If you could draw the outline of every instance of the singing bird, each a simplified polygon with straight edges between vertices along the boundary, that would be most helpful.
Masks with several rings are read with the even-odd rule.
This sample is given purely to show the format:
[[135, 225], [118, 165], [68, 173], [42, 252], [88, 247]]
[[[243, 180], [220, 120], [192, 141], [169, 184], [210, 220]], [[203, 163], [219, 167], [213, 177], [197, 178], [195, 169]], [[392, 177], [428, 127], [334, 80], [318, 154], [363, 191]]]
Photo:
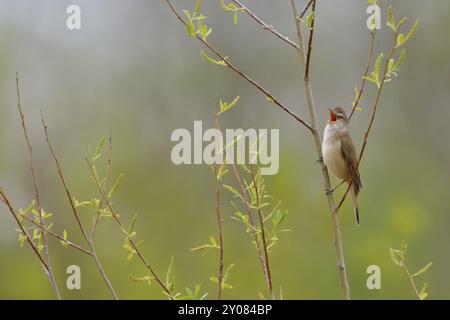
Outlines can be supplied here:
[[[330, 117], [324, 131], [322, 147], [323, 159], [325, 164], [331, 173], [336, 177], [343, 180], [347, 185], [351, 183], [350, 192], [357, 225], [360, 225], [359, 209], [357, 199], [359, 192], [362, 187], [358, 167], [358, 159], [353, 142], [348, 130], [349, 121], [344, 109], [340, 107], [336, 107], [330, 110]], [[334, 188], [326, 192], [333, 192]]]

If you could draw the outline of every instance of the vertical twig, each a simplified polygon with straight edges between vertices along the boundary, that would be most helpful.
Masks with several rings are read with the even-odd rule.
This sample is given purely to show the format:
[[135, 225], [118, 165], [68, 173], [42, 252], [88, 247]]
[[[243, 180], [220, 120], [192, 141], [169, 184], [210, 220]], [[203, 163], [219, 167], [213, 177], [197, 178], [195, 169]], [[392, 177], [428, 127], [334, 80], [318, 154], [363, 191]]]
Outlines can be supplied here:
[[264, 223], [264, 216], [261, 208], [259, 190], [257, 180], [253, 172], [251, 172], [251, 175], [256, 198], [256, 207], [258, 214], [259, 221], [261, 230], [261, 238], [264, 255], [265, 262], [268, 281], [269, 289], [269, 293], [272, 299], [275, 300], [275, 297], [273, 289], [271, 271], [270, 272], [269, 258], [266, 237]]
[[[101, 192], [100, 197], [100, 199], [99, 208], [103, 207], [106, 190], [107, 187], [109, 182], [112, 170], [112, 131], [110, 128], [110, 133], [108, 141], [109, 147], [107, 163], [107, 170], [105, 178], [102, 184], [102, 188], [103, 192]], [[94, 218], [90, 234], [90, 241], [94, 241], [95, 234], [96, 232], [99, 219], [100, 219], [101, 213], [100, 209], [99, 209], [96, 214]]]
[[[312, 133], [314, 138], [317, 155], [318, 155], [322, 173], [324, 186], [328, 190], [331, 186], [328, 170], [323, 161], [322, 152], [322, 145], [320, 136], [318, 132], [318, 124], [309, 75], [311, 59], [313, 37], [314, 33], [315, 17], [313, 18], [311, 28], [309, 33], [308, 46], [305, 51], [303, 36], [301, 26], [301, 22], [297, 14], [295, 0], [291, 0], [291, 4], [296, 26], [300, 47], [299, 54], [301, 61], [301, 63], [305, 65], [304, 79], [304, 88], [306, 96], [307, 104], [311, 120], [309, 124], [313, 127]], [[335, 208], [334, 196], [328, 192], [327, 199], [332, 220], [334, 244], [336, 252], [337, 262], [340, 279], [341, 292], [344, 299], [350, 299], [350, 294], [343, 250], [343, 244], [340, 225], [340, 220]], [[312, 5], [312, 11], [316, 13], [316, 0], [313, 0]]]
[[[218, 300], [221, 300], [222, 296], [223, 284], [223, 278], [224, 256], [224, 252], [223, 229], [223, 225], [221, 213], [221, 204], [220, 179], [219, 175], [220, 165], [218, 170], [218, 164], [214, 164], [213, 166], [215, 178], [215, 199], [216, 201], [215, 206], [216, 216], [218, 227], [219, 247], [219, 258], [218, 281]], [[215, 121], [216, 129], [220, 128], [219, 127], [219, 122], [217, 114], [215, 116]]]
[[218, 226], [219, 246], [219, 258], [218, 281], [218, 300], [221, 300], [222, 294], [223, 272], [224, 261], [223, 259], [224, 255], [223, 238], [222, 219], [221, 214], [221, 200], [219, 180], [218, 178], [219, 170], [217, 169], [217, 165], [214, 165], [215, 182], [216, 186], [215, 195], [216, 202], [215, 205], [216, 217]]
[[[18, 72], [16, 72], [16, 83], [17, 103], [17, 107], [20, 115], [23, 132], [27, 147], [29, 164], [32, 177], [35, 194], [36, 203], [38, 214], [39, 221], [41, 225], [45, 226], [44, 221], [42, 215], [42, 211], [40, 201], [40, 197], [38, 185], [36, 172], [34, 166], [33, 155], [33, 151], [31, 143], [29, 139], [27, 127], [24, 114], [21, 107], [21, 102], [19, 84], [19, 79]], [[55, 292], [56, 297], [59, 301], [61, 299], [61, 295], [52, 270], [50, 255], [48, 247], [47, 238], [45, 233], [40, 229], [39, 231], [42, 242], [43, 249], [44, 253], [44, 259], [46, 260], [48, 269], [47, 276], [52, 287]]]
[[62, 168], [58, 159], [54, 151], [48, 135], [48, 129], [44, 119], [43, 113], [41, 111], [41, 119], [44, 130], [45, 138], [51, 154], [56, 165], [58, 174], [68, 199], [71, 208], [76, 221], [84, 239], [85, 239], [93, 256], [95, 263], [111, 294], [115, 300], [119, 299], [104, 269], [97, 255], [94, 244], [89, 237], [82, 223], [75, 205], [73, 197], [69, 189], [62, 171]]
[[[240, 192], [241, 196], [244, 201], [245, 206], [247, 210], [247, 214], [249, 218], [249, 222], [253, 230], [257, 230], [252, 212], [251, 206], [246, 189], [244, 186], [242, 179], [239, 174], [239, 173], [235, 164], [232, 164], [233, 172], [235, 177], [238, 182], [240, 188]], [[261, 247], [259, 239], [256, 233], [252, 231], [257, 251], [260, 262], [262, 267], [266, 282], [268, 287], [270, 287], [269, 283], [269, 279], [268, 275], [267, 268]]]

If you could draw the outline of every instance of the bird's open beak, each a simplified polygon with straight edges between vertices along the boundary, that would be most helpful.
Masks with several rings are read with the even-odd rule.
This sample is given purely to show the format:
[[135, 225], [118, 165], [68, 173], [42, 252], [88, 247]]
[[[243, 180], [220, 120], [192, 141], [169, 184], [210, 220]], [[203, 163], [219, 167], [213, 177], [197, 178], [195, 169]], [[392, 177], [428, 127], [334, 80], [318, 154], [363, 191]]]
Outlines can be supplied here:
[[329, 109], [330, 113], [330, 117], [328, 121], [328, 123], [332, 123], [336, 121], [336, 115], [330, 107]]

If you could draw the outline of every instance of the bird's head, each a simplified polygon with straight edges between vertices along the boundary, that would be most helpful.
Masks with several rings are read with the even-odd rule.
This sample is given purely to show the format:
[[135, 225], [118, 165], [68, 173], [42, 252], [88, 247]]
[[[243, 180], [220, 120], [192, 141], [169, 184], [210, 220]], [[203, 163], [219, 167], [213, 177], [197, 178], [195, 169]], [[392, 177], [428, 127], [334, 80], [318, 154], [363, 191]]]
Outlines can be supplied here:
[[333, 108], [329, 108], [330, 113], [330, 117], [328, 121], [328, 125], [339, 128], [343, 128], [347, 127], [349, 121], [347, 115], [345, 111], [342, 107], [335, 107]]

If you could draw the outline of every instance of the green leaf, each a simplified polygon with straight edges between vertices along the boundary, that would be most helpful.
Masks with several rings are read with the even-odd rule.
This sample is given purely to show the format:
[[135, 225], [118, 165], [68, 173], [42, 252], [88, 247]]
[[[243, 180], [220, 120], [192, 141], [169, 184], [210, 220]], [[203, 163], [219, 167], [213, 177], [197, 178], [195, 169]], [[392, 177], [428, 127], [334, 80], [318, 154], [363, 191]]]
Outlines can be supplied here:
[[405, 43], [405, 35], [403, 33], [399, 33], [401, 34], [398, 34], [396, 44], [396, 48], [397, 48]]
[[201, 51], [201, 56], [203, 60], [209, 63], [210, 63], [222, 66], [227, 66], [226, 62], [223, 60], [216, 60], [210, 57], [202, 50]]
[[393, 31], [397, 31], [394, 15], [393, 14], [392, 5], [389, 5], [388, 10], [388, 20], [387, 24]]
[[238, 95], [231, 103], [223, 102], [224, 101], [220, 100], [220, 110], [218, 114], [216, 115], [219, 115], [235, 107], [237, 104], [240, 98]]
[[121, 173], [117, 179], [115, 183], [108, 193], [107, 198], [110, 199], [115, 192], [116, 192], [120, 185], [124, 176], [124, 173]]
[[148, 276], [141, 277], [137, 277], [129, 276], [130, 280], [137, 282], [147, 282], [148, 285], [151, 285], [151, 281], [154, 280], [154, 277], [150, 275], [146, 275]]
[[307, 28], [312, 28], [312, 27], [314, 20], [315, 16], [315, 12], [314, 11], [312, 12], [308, 15], [307, 14], [306, 21], [306, 25], [309, 27]]
[[378, 77], [380, 69], [381, 63], [383, 59], [384, 55], [383, 53], [380, 53], [375, 62], [374, 67], [374, 72], [377, 76]]
[[93, 160], [98, 158], [100, 156], [106, 140], [107, 139], [103, 136], [102, 136], [98, 145], [95, 151], [93, 158]]
[[171, 257], [171, 258], [168, 269], [166, 275], [166, 286], [168, 287], [169, 291], [172, 291], [174, 289], [175, 281], [175, 277], [173, 274], [174, 257]]
[[419, 25], [420, 21], [420, 19], [416, 19], [412, 27], [407, 35], [405, 39], [405, 42], [409, 40], [414, 34], [416, 31]]
[[401, 247], [400, 252], [401, 250], [402, 255], [405, 254], [407, 249], [408, 245], [406, 241], [403, 241]]
[[428, 296], [428, 294], [427, 289], [428, 285], [429, 284], [425, 283], [422, 288], [419, 295], [420, 300], [425, 300]]
[[391, 248], [389, 250], [391, 259], [395, 264], [401, 267], [403, 267], [403, 260], [401, 256], [399, 256], [398, 251], [399, 250], [395, 250]]
[[424, 273], [431, 267], [433, 263], [431, 262], [429, 263], [424, 267], [417, 272], [411, 275], [411, 277], [416, 277]]
[[65, 239], [60, 241], [62, 246], [65, 248], [69, 247], [68, 246], [67, 237], [68, 239], [68, 234], [66, 230], [64, 228], [63, 233], [63, 239]]
[[403, 48], [397, 61], [395, 65], [395, 70], [399, 70], [401, 65], [402, 65], [406, 57], [406, 49]]
[[202, 4], [202, 0], [197, 0], [193, 13], [195, 17], [198, 13]]
[[396, 32], [402, 24], [407, 21], [407, 17], [403, 17], [398, 23], [396, 26]]

